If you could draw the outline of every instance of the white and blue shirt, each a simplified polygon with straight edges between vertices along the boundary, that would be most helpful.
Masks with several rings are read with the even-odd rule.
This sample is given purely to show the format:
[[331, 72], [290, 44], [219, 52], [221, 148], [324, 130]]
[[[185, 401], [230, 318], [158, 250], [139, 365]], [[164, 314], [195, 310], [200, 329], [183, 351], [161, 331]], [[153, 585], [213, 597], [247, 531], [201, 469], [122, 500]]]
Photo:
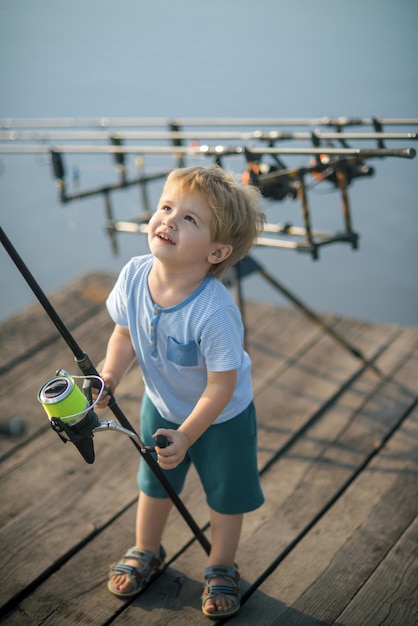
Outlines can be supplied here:
[[214, 423], [220, 423], [233, 418], [246, 409], [253, 398], [250, 357], [243, 349], [244, 330], [239, 310], [225, 287], [218, 279], [208, 276], [190, 296], [175, 306], [163, 308], [153, 303], [148, 286], [148, 276], [153, 264], [153, 255], [133, 257], [122, 270], [106, 302], [109, 313], [115, 323], [129, 330], [131, 339], [143, 376], [147, 395], [165, 419], [180, 424], [189, 416], [207, 384], [207, 371], [219, 372], [237, 369], [238, 375], [237, 384], [232, 398]]

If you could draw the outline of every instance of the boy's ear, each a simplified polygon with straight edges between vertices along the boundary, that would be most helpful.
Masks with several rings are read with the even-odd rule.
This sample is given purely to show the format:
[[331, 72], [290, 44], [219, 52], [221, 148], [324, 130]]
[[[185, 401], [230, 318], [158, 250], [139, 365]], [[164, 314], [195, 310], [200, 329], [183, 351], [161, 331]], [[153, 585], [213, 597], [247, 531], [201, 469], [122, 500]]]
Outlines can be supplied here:
[[230, 256], [233, 250], [233, 246], [228, 244], [217, 244], [208, 257], [208, 262], [215, 265], [220, 263], [226, 259]]

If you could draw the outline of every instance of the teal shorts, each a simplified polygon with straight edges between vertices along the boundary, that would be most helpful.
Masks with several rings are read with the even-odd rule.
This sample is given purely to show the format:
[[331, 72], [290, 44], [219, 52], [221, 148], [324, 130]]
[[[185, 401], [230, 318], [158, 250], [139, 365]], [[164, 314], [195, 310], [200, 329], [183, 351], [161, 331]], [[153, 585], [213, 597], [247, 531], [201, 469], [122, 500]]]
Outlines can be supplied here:
[[[221, 514], [238, 514], [255, 510], [263, 504], [264, 498], [260, 484], [257, 463], [257, 428], [254, 404], [250, 403], [246, 410], [232, 419], [220, 424], [210, 426], [189, 449], [183, 461], [174, 470], [161, 470], [177, 494], [181, 493], [191, 462], [195, 466], [205, 491], [208, 507]], [[141, 438], [145, 445], [151, 445], [155, 443], [152, 436], [158, 428], [176, 429], [180, 426], [162, 418], [148, 396], [144, 394], [141, 409]], [[138, 473], [138, 485], [141, 491], [151, 497], [160, 498], [168, 497], [166, 492], [145, 461], [141, 461]]]

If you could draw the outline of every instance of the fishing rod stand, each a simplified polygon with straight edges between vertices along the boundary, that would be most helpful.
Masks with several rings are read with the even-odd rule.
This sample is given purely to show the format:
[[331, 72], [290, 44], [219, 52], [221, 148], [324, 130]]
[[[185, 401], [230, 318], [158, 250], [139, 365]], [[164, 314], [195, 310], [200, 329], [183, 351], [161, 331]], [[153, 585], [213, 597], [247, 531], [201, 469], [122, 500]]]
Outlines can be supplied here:
[[319, 326], [322, 331], [326, 333], [336, 341], [347, 351], [354, 357], [362, 362], [364, 366], [373, 370], [375, 374], [382, 378], [385, 376], [374, 363], [365, 357], [363, 353], [349, 342], [339, 333], [327, 323], [292, 292], [274, 277], [259, 263], [251, 256], [247, 256], [232, 267], [232, 282], [235, 288], [238, 305], [240, 309], [244, 325], [245, 327], [245, 305], [242, 287], [242, 280], [247, 276], [255, 272], [259, 274], [262, 278], [285, 297], [304, 315], [312, 322]]

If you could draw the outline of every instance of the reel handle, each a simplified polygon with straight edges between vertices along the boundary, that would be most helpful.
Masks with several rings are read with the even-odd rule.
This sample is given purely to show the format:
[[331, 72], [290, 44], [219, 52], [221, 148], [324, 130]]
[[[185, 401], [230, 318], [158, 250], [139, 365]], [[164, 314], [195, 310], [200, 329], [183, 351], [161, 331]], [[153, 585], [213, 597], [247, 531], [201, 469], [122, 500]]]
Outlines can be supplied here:
[[[164, 448], [171, 444], [170, 443], [168, 439], [163, 435], [157, 435], [156, 439], [155, 437], [156, 445], [157, 447]], [[155, 452], [155, 447], [153, 446], [145, 446], [146, 451], [149, 452]]]

